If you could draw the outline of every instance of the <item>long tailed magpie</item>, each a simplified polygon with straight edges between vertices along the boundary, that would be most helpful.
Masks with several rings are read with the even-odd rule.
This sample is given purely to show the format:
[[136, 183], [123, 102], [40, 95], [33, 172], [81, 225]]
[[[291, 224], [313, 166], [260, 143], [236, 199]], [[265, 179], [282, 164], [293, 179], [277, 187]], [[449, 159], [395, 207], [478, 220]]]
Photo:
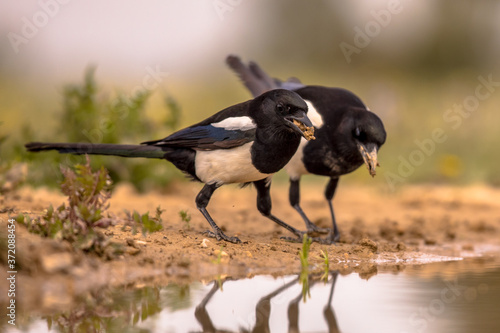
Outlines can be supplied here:
[[307, 105], [299, 95], [292, 91], [276, 89], [264, 93], [251, 100], [229, 107], [196, 124], [178, 131], [160, 140], [144, 142], [140, 145], [94, 144], [90, 143], [47, 143], [33, 142], [25, 145], [28, 151], [35, 152], [55, 149], [61, 153], [108, 155], [165, 159], [192, 178], [205, 184], [195, 199], [197, 207], [209, 223], [213, 231], [209, 232], [210, 236], [234, 243], [240, 243], [239, 238], [226, 236], [210, 216], [206, 208], [214, 191], [222, 185], [231, 183], [254, 184], [257, 190], [257, 208], [263, 215], [300, 237], [304, 234], [271, 214], [270, 184], [272, 175], [284, 167], [296, 152], [301, 140], [301, 136], [308, 136], [304, 132], [314, 128], [307, 116]]
[[355, 170], [364, 163], [367, 167], [371, 176], [375, 176], [378, 163], [377, 157], [378, 151], [386, 139], [386, 132], [381, 119], [367, 108], [360, 98], [353, 93], [344, 89], [319, 86], [305, 85], [295, 78], [289, 79], [285, 82], [270, 77], [254, 61], [246, 65], [236, 56], [228, 56], [226, 62], [230, 67], [240, 78], [253, 95], [257, 95], [269, 90], [279, 88], [295, 91], [307, 102], [309, 109], [308, 115], [316, 130], [316, 140], [308, 142], [302, 141], [296, 153], [285, 167], [290, 179], [289, 200], [291, 205], [296, 209], [303, 219], [309, 232], [325, 232], [326, 230], [318, 227], [311, 222], [300, 207], [300, 190], [299, 183], [302, 175], [311, 174], [326, 176], [330, 178], [325, 190], [325, 197], [329, 205], [332, 222], [332, 229], [326, 242], [331, 243], [338, 241], [340, 236], [336, 221], [332, 202], [340, 176], [347, 174]]

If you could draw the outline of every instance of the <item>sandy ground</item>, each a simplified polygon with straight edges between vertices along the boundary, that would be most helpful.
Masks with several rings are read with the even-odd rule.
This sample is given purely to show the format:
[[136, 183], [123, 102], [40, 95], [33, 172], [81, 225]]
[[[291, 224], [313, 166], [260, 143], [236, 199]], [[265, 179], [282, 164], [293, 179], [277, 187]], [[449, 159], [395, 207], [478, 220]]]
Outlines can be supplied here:
[[[69, 244], [46, 239], [30, 234], [19, 224], [16, 230], [17, 300], [26, 310], [35, 309], [40, 312], [66, 309], [77, 295], [106, 286], [149, 284], [154, 285], [172, 282], [188, 283], [195, 280], [211, 280], [218, 277], [242, 278], [258, 274], [284, 275], [300, 272], [299, 251], [302, 244], [283, 241], [280, 237], [293, 235], [260, 215], [255, 206], [255, 190], [251, 188], [240, 189], [235, 186], [227, 186], [217, 190], [207, 209], [228, 236], [239, 236], [243, 244], [230, 244], [207, 237], [204, 233], [209, 225], [195, 207], [194, 199], [202, 185], [194, 183], [179, 183], [171, 187], [167, 193], [137, 194], [127, 185], [118, 185], [110, 201], [111, 205], [109, 211], [115, 215], [117, 225], [104, 231], [112, 241], [123, 244], [126, 252], [111, 261], [73, 250]], [[407, 186], [394, 193], [385, 193], [376, 188], [341, 184], [334, 202], [337, 219], [342, 235], [337, 245], [312, 244], [309, 259], [312, 272], [324, 269], [321, 251], [328, 252], [330, 267], [344, 274], [355, 271], [366, 279], [382, 270], [402, 270], [411, 265], [500, 252], [500, 189], [483, 186], [474, 186], [461, 188], [441, 186]], [[59, 192], [25, 187], [1, 197], [0, 231], [5, 236], [7, 219], [20, 213], [38, 217], [51, 203], [55, 208], [66, 200]], [[302, 184], [302, 207], [311, 219], [321, 227], [331, 227], [328, 207], [323, 197], [323, 184], [306, 184]], [[137, 211], [142, 214], [147, 211], [154, 212], [159, 204], [163, 210], [163, 230], [146, 236], [139, 234], [133, 235], [129, 228], [123, 228], [124, 209]], [[273, 184], [273, 213], [297, 228], [304, 229], [304, 225], [299, 215], [288, 205], [287, 184]], [[0, 272], [0, 288], [6, 290], [6, 266]], [[189, 225], [181, 220], [179, 213], [185, 209], [192, 217]], [[7, 301], [5, 293], [0, 293], [0, 304]], [[5, 266], [6, 262], [3, 257], [0, 263]]]

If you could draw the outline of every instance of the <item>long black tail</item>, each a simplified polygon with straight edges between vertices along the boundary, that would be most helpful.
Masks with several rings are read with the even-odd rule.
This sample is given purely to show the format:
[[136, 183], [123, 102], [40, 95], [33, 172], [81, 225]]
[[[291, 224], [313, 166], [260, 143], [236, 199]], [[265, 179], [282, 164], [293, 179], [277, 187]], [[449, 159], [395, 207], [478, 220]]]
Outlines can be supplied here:
[[247, 65], [244, 64], [238, 56], [230, 55], [226, 58], [226, 62], [231, 69], [236, 73], [246, 87], [251, 93], [255, 97], [267, 91], [280, 88], [294, 91], [305, 86], [296, 78], [290, 78], [286, 81], [283, 82], [277, 79], [271, 78], [256, 62], [251, 62]]
[[270, 77], [255, 63], [250, 63], [247, 67], [238, 56], [230, 55], [226, 58], [226, 62], [231, 69], [236, 73], [253, 96], [257, 96], [267, 91], [279, 88], [275, 81]]
[[166, 152], [170, 149], [156, 146], [144, 145], [133, 145], [111, 144], [74, 143], [50, 143], [32, 142], [25, 145], [28, 151], [33, 152], [37, 152], [51, 150], [56, 150], [60, 153], [81, 154], [106, 155], [129, 157], [155, 158], [160, 159], [166, 158], [165, 157]]

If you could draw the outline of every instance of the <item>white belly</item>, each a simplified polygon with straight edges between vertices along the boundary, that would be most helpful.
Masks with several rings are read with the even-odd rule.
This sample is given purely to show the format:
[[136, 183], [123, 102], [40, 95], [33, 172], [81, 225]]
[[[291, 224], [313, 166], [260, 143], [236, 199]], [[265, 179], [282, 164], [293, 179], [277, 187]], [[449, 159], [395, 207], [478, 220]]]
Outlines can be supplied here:
[[[303, 150], [308, 141], [302, 137], [299, 147], [294, 155], [289, 162], [285, 167], [286, 171], [292, 180], [298, 180], [302, 175], [309, 174], [303, 162]], [[308, 106], [308, 111], [307, 115], [308, 117], [316, 128], [317, 129], [323, 126], [323, 120], [321, 116], [310, 101], [306, 100], [305, 101]]]
[[304, 138], [302, 138], [299, 147], [296, 152], [284, 168], [292, 180], [298, 180], [301, 176], [309, 173], [306, 168], [303, 162], [303, 149], [305, 145], [309, 142]]
[[195, 161], [196, 176], [206, 184], [215, 184], [242, 183], [255, 181], [263, 179], [271, 174], [265, 174], [258, 171], [251, 162], [251, 156], [250, 149], [253, 142], [250, 142], [239, 147], [225, 150], [224, 149], [212, 151], [197, 151]]

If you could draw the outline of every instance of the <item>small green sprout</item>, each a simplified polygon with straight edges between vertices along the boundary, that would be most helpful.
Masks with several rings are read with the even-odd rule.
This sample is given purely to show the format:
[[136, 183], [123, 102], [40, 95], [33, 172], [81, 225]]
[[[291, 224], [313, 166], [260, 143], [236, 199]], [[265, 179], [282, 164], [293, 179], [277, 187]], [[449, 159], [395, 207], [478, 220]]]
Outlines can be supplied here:
[[179, 216], [180, 216], [182, 221], [186, 223], [186, 227], [189, 231], [191, 228], [190, 223], [191, 219], [191, 215], [189, 214], [187, 210], [183, 210], [179, 211]]
[[301, 272], [299, 278], [299, 283], [302, 284], [302, 290], [303, 300], [305, 303], [308, 295], [310, 298], [309, 277], [309, 263], [308, 258], [312, 241], [312, 239], [306, 234], [304, 234], [303, 239], [303, 243], [302, 248], [299, 252], [299, 256], [301, 265]]
[[157, 232], [163, 229], [162, 220], [161, 216], [164, 211], [158, 206], [154, 217], [150, 217], [148, 212], [142, 215], [135, 211], [131, 214], [127, 211], [125, 211], [128, 220], [132, 222], [132, 233], [135, 234], [137, 233], [137, 226], [141, 226], [143, 236], [145, 236], [149, 233]]
[[328, 252], [325, 248], [325, 252], [324, 250], [319, 251], [321, 252], [321, 257], [322, 257], [324, 261], [323, 264], [323, 268], [324, 270], [322, 275], [321, 278], [325, 283], [328, 281], [329, 273], [329, 267], [330, 269], [329, 263], [329, 259]]

